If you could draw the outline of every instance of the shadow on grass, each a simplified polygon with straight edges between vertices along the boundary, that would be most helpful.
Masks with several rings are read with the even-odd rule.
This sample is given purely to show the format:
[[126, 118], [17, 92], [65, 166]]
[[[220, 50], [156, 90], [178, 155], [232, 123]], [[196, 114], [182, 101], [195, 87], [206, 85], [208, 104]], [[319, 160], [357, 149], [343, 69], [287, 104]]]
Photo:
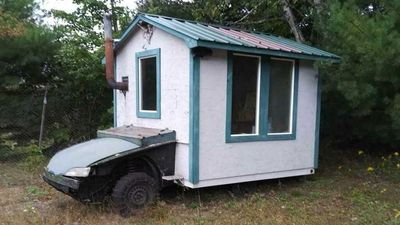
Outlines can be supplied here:
[[[196, 189], [192, 189], [176, 185], [169, 186], [161, 190], [159, 197], [155, 203], [156, 206], [159, 203], [173, 206], [182, 205], [189, 209], [195, 209], [207, 205], [216, 205], [222, 202], [226, 202], [234, 200], [239, 201], [245, 200], [254, 196], [269, 196], [273, 197], [280, 194], [280, 192], [286, 192], [290, 188], [297, 188], [308, 184], [316, 179], [309, 176], [304, 177], [292, 177], [281, 179], [275, 179], [260, 181], [249, 182], [237, 184], [223, 185]], [[110, 197], [108, 196], [103, 202], [95, 203], [79, 203], [75, 200], [77, 204], [81, 204], [90, 213], [113, 213], [118, 214]], [[56, 203], [58, 208], [64, 210], [69, 207], [70, 201], [62, 201]], [[141, 210], [138, 210], [134, 213], [140, 213]]]

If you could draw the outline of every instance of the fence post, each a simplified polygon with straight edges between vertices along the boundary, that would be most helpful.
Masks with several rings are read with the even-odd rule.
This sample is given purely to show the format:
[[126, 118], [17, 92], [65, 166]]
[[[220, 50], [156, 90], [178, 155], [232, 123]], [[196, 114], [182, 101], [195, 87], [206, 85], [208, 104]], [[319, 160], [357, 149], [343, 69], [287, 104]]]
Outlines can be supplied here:
[[45, 113], [47, 102], [48, 85], [46, 85], [45, 88], [45, 92], [43, 102], [41, 117], [40, 133], [39, 138], [39, 148], [41, 148], [42, 141], [44, 128]]

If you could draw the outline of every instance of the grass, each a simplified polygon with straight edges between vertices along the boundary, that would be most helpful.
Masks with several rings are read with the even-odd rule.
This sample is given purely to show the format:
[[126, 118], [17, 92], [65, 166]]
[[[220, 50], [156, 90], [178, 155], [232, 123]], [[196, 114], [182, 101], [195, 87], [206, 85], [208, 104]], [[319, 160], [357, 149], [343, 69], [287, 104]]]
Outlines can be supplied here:
[[298, 178], [289, 178], [240, 184], [241, 193], [232, 194], [232, 186], [222, 186], [189, 191], [179, 187], [172, 187], [163, 191], [159, 201], [145, 209], [137, 211], [132, 218], [123, 218], [113, 211], [111, 207], [102, 204], [92, 205], [84, 205], [56, 191], [43, 182], [40, 177], [42, 164], [34, 161], [36, 166], [32, 168], [32, 163], [24, 164], [16, 164], [4, 163], [0, 164], [0, 224], [70, 224], [74, 225], [89, 224], [286, 224], [372, 224], [385, 224], [389, 225], [400, 224], [400, 162], [400, 157], [395, 155], [374, 157], [355, 150], [345, 154], [341, 151], [322, 152], [321, 167], [314, 176]]

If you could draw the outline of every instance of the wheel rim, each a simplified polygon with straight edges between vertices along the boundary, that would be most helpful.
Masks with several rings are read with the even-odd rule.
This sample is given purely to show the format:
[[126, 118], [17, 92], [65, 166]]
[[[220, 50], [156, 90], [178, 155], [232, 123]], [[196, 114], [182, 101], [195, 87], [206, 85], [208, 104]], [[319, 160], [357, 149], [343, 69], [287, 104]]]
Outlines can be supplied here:
[[147, 190], [145, 187], [141, 186], [134, 186], [136, 187], [132, 187], [129, 192], [128, 195], [129, 204], [132, 206], [136, 206], [143, 205], [147, 202]]

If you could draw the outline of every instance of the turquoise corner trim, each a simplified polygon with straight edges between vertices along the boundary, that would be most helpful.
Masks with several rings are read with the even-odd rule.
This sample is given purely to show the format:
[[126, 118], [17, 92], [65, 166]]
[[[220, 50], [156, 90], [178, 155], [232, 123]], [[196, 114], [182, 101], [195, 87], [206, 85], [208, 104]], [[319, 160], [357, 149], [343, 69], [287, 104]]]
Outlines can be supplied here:
[[319, 147], [320, 129], [320, 121], [321, 103], [321, 86], [322, 84], [321, 77], [322, 76], [318, 75], [318, 80], [317, 95], [317, 99], [316, 118], [315, 136], [314, 155], [314, 167], [315, 169], [318, 168], [319, 164], [319, 159], [318, 161], [319, 155]]
[[190, 98], [189, 121], [189, 181], [194, 184], [199, 183], [199, 119], [200, 83], [200, 58], [191, 53], [190, 56], [190, 80], [189, 85]]
[[[147, 51], [137, 52], [136, 55], [136, 61], [135, 59], [136, 65], [135, 64], [136, 69], [136, 114], [138, 118], [143, 118], [160, 119], [161, 117], [161, 59], [160, 55], [161, 51], [159, 47], [158, 49], [146, 50]], [[145, 57], [156, 57], [156, 62], [157, 72], [156, 77], [157, 81], [156, 85], [157, 91], [157, 108], [156, 112], [144, 112], [140, 110], [139, 99], [139, 85], [140, 87], [139, 80], [139, 60]]]
[[259, 55], [253, 54], [256, 56], [261, 56], [260, 96], [259, 117], [259, 130], [258, 134], [251, 135], [233, 136], [231, 134], [232, 108], [232, 82], [233, 78], [232, 65], [234, 52], [228, 52], [227, 69], [228, 72], [227, 77], [227, 94], [226, 117], [225, 142], [227, 143], [244, 142], [261, 141], [296, 140], [297, 120], [297, 111], [298, 91], [299, 69], [299, 61], [294, 59], [294, 76], [293, 99], [292, 122], [292, 134], [286, 134], [274, 135], [268, 134], [268, 112], [269, 96], [270, 74], [270, 57], [263, 55]]

